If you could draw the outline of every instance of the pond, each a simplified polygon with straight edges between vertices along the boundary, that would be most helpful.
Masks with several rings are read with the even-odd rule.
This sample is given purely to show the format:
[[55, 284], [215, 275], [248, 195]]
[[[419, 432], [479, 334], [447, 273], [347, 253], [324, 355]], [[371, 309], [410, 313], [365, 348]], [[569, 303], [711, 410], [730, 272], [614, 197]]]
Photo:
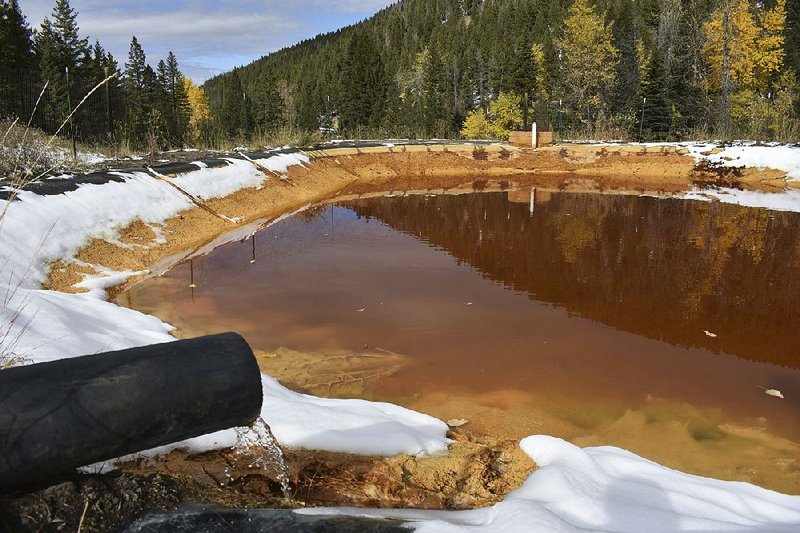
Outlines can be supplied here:
[[[462, 429], [508, 439], [541, 433], [562, 437], [581, 445], [617, 445], [676, 469], [720, 478], [746, 481], [785, 492], [800, 494], [800, 215], [713, 203], [634, 196], [533, 191], [513, 191], [369, 198], [320, 205], [275, 224], [244, 241], [229, 244], [179, 265], [161, 277], [145, 281], [118, 297], [122, 304], [156, 315], [177, 327], [179, 337], [233, 330], [243, 334], [257, 351], [261, 368], [287, 385], [319, 395], [389, 401], [442, 418], [467, 420]], [[767, 389], [780, 389], [785, 400], [764, 394]]]

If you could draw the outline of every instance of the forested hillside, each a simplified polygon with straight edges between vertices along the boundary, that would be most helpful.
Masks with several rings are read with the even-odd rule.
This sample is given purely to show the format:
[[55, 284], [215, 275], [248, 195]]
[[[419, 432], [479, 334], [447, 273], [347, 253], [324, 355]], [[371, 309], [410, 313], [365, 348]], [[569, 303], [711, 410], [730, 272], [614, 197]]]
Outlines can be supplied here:
[[176, 56], [171, 52], [152, 67], [136, 37], [132, 37], [128, 58], [122, 66], [98, 41], [91, 45], [80, 33], [77, 13], [67, 0], [54, 0], [52, 15], [44, 20], [39, 28], [30, 28], [17, 0], [0, 0], [0, 120], [17, 121], [22, 125], [28, 123], [49, 133], [59, 132], [64, 136], [84, 141], [125, 147], [158, 149], [195, 142], [200, 134], [202, 120], [208, 116], [204, 98], [197, 96], [198, 88], [182, 76]]
[[303, 42], [209, 80], [205, 86], [216, 122], [230, 136], [268, 131], [287, 123], [309, 131], [337, 127], [347, 134], [412, 137], [503, 136], [508, 130], [535, 120], [567, 135], [663, 139], [707, 137], [796, 140], [800, 133], [800, 0], [402, 0], [359, 24]]

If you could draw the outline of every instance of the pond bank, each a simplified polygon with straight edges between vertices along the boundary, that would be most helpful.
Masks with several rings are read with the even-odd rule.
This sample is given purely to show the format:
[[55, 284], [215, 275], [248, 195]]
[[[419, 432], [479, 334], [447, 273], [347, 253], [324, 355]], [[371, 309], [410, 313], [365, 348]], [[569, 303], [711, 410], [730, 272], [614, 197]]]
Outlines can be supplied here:
[[[698, 184], [733, 186], [742, 189], [769, 193], [784, 190], [787, 185], [785, 172], [772, 169], [746, 168], [742, 169], [710, 168], [697, 162], [687, 150], [669, 146], [655, 148], [636, 145], [615, 147], [584, 145], [556, 146], [538, 150], [524, 150], [505, 145], [470, 146], [461, 144], [358, 148], [334, 148], [308, 152], [309, 162], [304, 165], [288, 166], [284, 180], [270, 174], [268, 181], [256, 187], [244, 188], [224, 197], [203, 202], [210, 210], [195, 208], [187, 210], [157, 226], [136, 221], [119, 231], [115, 239], [93, 239], [75, 255], [77, 262], [68, 260], [52, 264], [45, 288], [63, 292], [87, 292], [87, 288], [75, 287], [88, 276], [103, 275], [103, 270], [137, 272], [148, 270], [164, 271], [177, 258], [185, 258], [187, 250], [200, 250], [221, 234], [255, 221], [269, 221], [302, 208], [331, 198], [351, 199], [373, 194], [403, 194], [481, 190], [502, 190], [514, 186], [566, 191], [659, 195], [678, 195], [693, 191]], [[112, 294], [142, 278], [135, 276], [111, 289]], [[215, 214], [238, 221], [233, 225]]]
[[[690, 191], [698, 183], [718, 183], [765, 191], [777, 190], [785, 185], [782, 172], [771, 170], [721, 171], [698, 167], [694, 158], [675, 149], [584, 147], [560, 147], [534, 152], [502, 146], [431, 145], [418, 147], [340, 148], [308, 153], [309, 162], [269, 173], [269, 180], [215, 199], [202, 199], [208, 209], [188, 208], [161, 223], [134, 221], [111, 236], [99, 235], [73, 255], [52, 263], [44, 287], [68, 293], [109, 289], [112, 294], [148, 276], [157, 275], [188, 256], [208, 250], [227, 239], [247, 237], [260, 226], [283, 215], [335, 197], [422, 192], [449, 192], [534, 187], [544, 189], [593, 192], [670, 195]], [[416, 461], [408, 457], [384, 459], [343, 456], [326, 452], [291, 452], [289, 459], [295, 471], [299, 499], [314, 505], [358, 505], [462, 509], [491, 505], [519, 486], [534, 466], [515, 444], [456, 431], [450, 457]], [[231, 479], [219, 475], [231, 465], [225, 451], [187, 458], [182, 452], [177, 452], [150, 465], [128, 464], [125, 471], [147, 476], [155, 472], [179, 481], [182, 500], [215, 502], [231, 506], [264, 505], [280, 493], [267, 476], [252, 472], [248, 465], [235, 465]], [[192, 173], [177, 176], [183, 186], [192, 184]], [[125, 276], [108, 276], [123, 271]]]

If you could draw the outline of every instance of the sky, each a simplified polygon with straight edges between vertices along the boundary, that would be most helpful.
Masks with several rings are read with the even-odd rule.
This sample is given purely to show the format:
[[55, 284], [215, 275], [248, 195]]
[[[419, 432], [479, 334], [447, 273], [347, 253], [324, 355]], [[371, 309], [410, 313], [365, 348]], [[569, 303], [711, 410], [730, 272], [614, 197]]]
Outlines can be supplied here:
[[[122, 1], [109, 0], [73, 0], [69, 3], [78, 13], [78, 23], [82, 37], [88, 37], [91, 44], [97, 38], [105, 48], [112, 53], [122, 68], [127, 58], [131, 37], [135, 35], [144, 49], [151, 64], [155, 64], [171, 50], [176, 54], [183, 73], [199, 83], [214, 75], [248, 63], [262, 56], [310, 37], [351, 24], [368, 17], [396, 0], [137, 0]], [[56, 0], [18, 0], [32, 28], [38, 28], [43, 18], [51, 13]]]

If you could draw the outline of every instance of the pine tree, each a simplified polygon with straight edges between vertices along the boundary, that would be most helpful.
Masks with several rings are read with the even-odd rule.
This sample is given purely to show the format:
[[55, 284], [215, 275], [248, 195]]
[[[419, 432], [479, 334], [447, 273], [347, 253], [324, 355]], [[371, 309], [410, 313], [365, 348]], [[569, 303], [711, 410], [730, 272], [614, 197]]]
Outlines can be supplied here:
[[269, 72], [264, 72], [260, 78], [253, 92], [252, 98], [253, 102], [252, 116], [255, 126], [264, 132], [270, 132], [276, 130], [283, 122], [283, 112], [284, 104], [275, 82]]
[[506, 75], [503, 86], [503, 91], [514, 93], [522, 98], [523, 114], [523, 126], [527, 128], [529, 121], [529, 106], [530, 100], [536, 89], [536, 76], [537, 68], [533, 56], [531, 42], [524, 39], [519, 39], [509, 56], [509, 61], [506, 70]]
[[702, 19], [705, 15], [700, 7], [701, 3], [708, 0], [688, 0], [677, 28], [678, 36], [671, 70], [668, 74], [670, 86], [668, 99], [673, 107], [673, 131], [680, 138], [685, 138], [693, 133], [696, 128], [710, 124], [710, 107], [706, 91], [704, 90], [707, 66], [703, 56], [702, 44], [705, 40]]
[[0, 0], [0, 57], [0, 116], [18, 115], [31, 107], [29, 102], [26, 103], [23, 88], [30, 80], [33, 68], [33, 51], [32, 32], [26, 20], [19, 7], [17, 0]]
[[125, 66], [123, 85], [126, 97], [127, 109], [127, 116], [126, 123], [131, 139], [135, 142], [142, 142], [146, 134], [148, 109], [150, 103], [147, 85], [147, 69], [146, 54], [134, 35], [131, 42], [128, 59]]
[[785, 31], [786, 41], [786, 63], [793, 71], [797, 77], [798, 83], [800, 83], [800, 2], [788, 2], [787, 9], [787, 18]]
[[165, 90], [168, 98], [167, 121], [169, 132], [170, 141], [176, 145], [181, 146], [184, 144], [189, 125], [190, 109], [188, 99], [184, 89], [183, 75], [180, 71], [176, 56], [171, 50], [167, 58], [165, 72]]
[[241, 135], [244, 129], [246, 121], [244, 102], [244, 93], [238, 71], [234, 70], [232, 76], [226, 77], [222, 93], [221, 105], [219, 111], [216, 115], [225, 131], [229, 136], [234, 137]]
[[666, 71], [664, 67], [660, 52], [656, 49], [651, 58], [643, 94], [643, 110], [640, 120], [640, 129], [644, 138], [654, 140], [663, 140], [671, 133], [671, 109], [668, 99], [669, 83]]
[[55, 129], [69, 113], [69, 103], [76, 104], [78, 98], [83, 96], [80, 90], [86, 74], [82, 70], [83, 60], [87, 55], [87, 40], [80, 38], [77, 23], [77, 12], [72, 9], [68, 0], [57, 0], [52, 16], [52, 20], [45, 18], [40, 31], [37, 35], [35, 46], [39, 61], [40, 71], [43, 82], [49, 82], [48, 90], [49, 96], [45, 111], [50, 128]]
[[616, 71], [617, 83], [612, 97], [611, 108], [615, 114], [628, 114], [635, 113], [641, 100], [641, 89], [642, 73], [640, 69], [642, 58], [640, 54], [641, 47], [640, 30], [634, 0], [616, 0], [612, 5], [610, 16], [613, 21], [613, 44], [619, 51], [619, 60]]
[[448, 81], [446, 77], [446, 69], [443, 61], [436, 47], [432, 47], [426, 56], [423, 68], [422, 108], [424, 129], [427, 134], [435, 137], [444, 138], [448, 137], [452, 130], [452, 124], [453, 118], [447, 95]]
[[[785, 33], [786, 37], [786, 64], [794, 75], [797, 83], [794, 86], [800, 86], [800, 2], [790, 2], [787, 7], [787, 17]], [[800, 117], [800, 90], [797, 94], [794, 108], [796, 116]]]
[[346, 51], [346, 55], [342, 66], [343, 98], [341, 114], [342, 127], [349, 130], [364, 126], [376, 127], [380, 123], [384, 109], [387, 85], [382, 57], [373, 37], [365, 31], [356, 31], [351, 38]]
[[24, 70], [32, 67], [33, 53], [32, 32], [25, 17], [21, 11], [17, 0], [0, 0], [0, 48], [3, 52], [0, 56], [0, 67], [5, 72]]

